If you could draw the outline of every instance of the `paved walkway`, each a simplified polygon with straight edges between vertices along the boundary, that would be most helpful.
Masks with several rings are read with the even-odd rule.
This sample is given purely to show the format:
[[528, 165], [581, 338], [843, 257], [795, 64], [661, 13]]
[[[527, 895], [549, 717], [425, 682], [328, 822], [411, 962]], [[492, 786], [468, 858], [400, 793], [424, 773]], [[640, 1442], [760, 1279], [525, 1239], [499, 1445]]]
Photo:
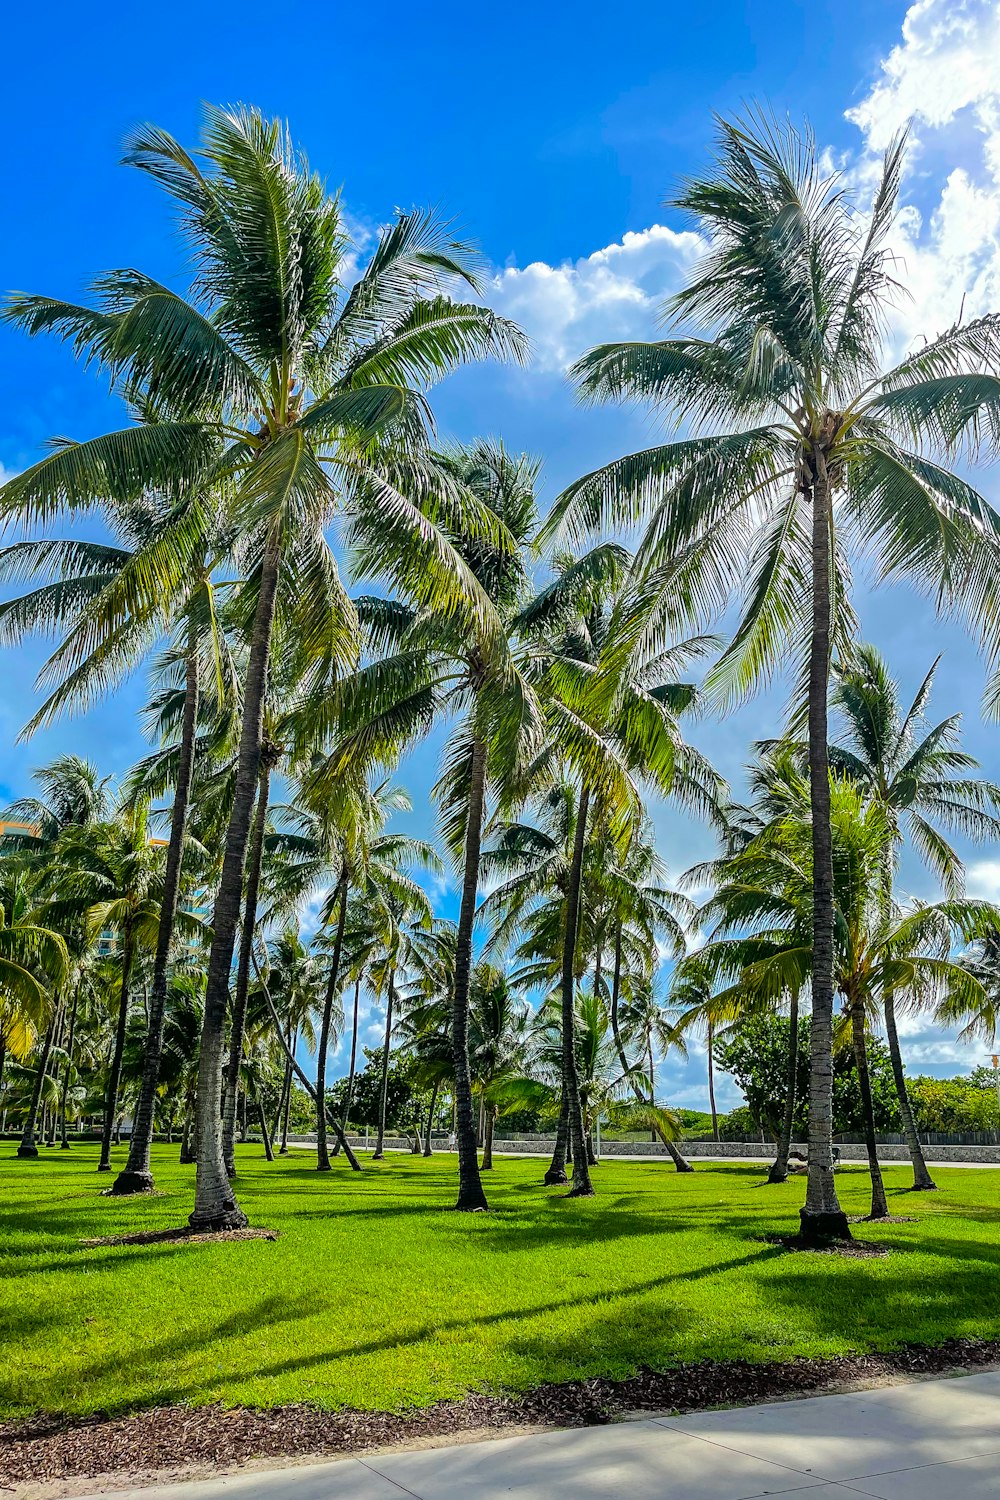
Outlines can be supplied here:
[[381, 1455], [130, 1492], [134, 1500], [407, 1500], [706, 1500], [744, 1500], [771, 1495], [841, 1500], [857, 1495], [895, 1500], [995, 1500], [1000, 1496], [1000, 1372], [674, 1418], [662, 1418]]

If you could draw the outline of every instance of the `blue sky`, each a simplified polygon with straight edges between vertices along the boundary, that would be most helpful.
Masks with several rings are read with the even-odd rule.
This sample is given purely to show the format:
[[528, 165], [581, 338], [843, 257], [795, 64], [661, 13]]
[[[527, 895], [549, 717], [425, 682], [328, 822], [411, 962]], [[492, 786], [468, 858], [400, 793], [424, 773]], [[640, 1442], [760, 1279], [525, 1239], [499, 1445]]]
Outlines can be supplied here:
[[[818, 139], [861, 192], [890, 132], [912, 116], [914, 139], [896, 244], [913, 299], [899, 310], [890, 337], [899, 351], [956, 318], [1000, 306], [1000, 14], [989, 0], [838, 0], [705, 5], [556, 3], [532, 8], [530, 27], [519, 14], [451, 5], [363, 7], [297, 4], [276, 12], [251, 0], [236, 10], [203, 4], [122, 12], [56, 4], [17, 8], [4, 26], [9, 66], [1, 97], [6, 232], [0, 238], [0, 287], [78, 297], [90, 277], [109, 267], [131, 265], [183, 285], [185, 259], [162, 198], [141, 175], [118, 166], [122, 137], [138, 121], [153, 120], [188, 142], [196, 136], [201, 101], [252, 103], [286, 117], [315, 167], [338, 187], [361, 239], [398, 206], [437, 205], [479, 242], [488, 265], [490, 301], [522, 322], [533, 340], [534, 362], [524, 373], [485, 368], [453, 378], [433, 394], [442, 434], [463, 438], [490, 431], [544, 459], [542, 505], [578, 472], [650, 439], [652, 428], [641, 412], [577, 409], [562, 374], [568, 361], [597, 339], [650, 335], [661, 296], [676, 286], [698, 248], [688, 227], [662, 205], [674, 182], [706, 160], [713, 110], [731, 114], [753, 98], [812, 123]], [[61, 346], [0, 329], [0, 465], [13, 472], [32, 461], [49, 435], [88, 436], [119, 423], [118, 411], [98, 381]], [[69, 747], [119, 773], [144, 750], [136, 717], [144, 689], [137, 678], [110, 702], [17, 748], [12, 742], [36, 701], [32, 684], [44, 650], [35, 643], [1, 655], [0, 801], [26, 790], [30, 767]], [[925, 604], [903, 589], [873, 596], [859, 577], [858, 597], [865, 633], [880, 645], [907, 686], [914, 686], [938, 651], [946, 652], [935, 708], [965, 714], [969, 747], [997, 773], [997, 730], [979, 720], [982, 667], [958, 628], [938, 624]], [[719, 723], [698, 724], [694, 736], [737, 784], [749, 739], [773, 731], [782, 705], [778, 692]], [[655, 812], [664, 855], [676, 871], [711, 848], [704, 832], [662, 807]], [[914, 1066], [949, 1072], [979, 1057], [914, 1025], [908, 1042]], [[413, 755], [403, 774], [415, 800], [414, 829], [429, 831], [426, 793], [435, 776], [437, 740]], [[674, 1099], [703, 1102], [702, 1057], [667, 1066]], [[971, 887], [1000, 897], [1000, 856], [972, 850]], [[931, 894], [921, 871], [908, 863], [903, 876], [914, 893]], [[995, 473], [980, 480], [987, 495], [1000, 498]]]

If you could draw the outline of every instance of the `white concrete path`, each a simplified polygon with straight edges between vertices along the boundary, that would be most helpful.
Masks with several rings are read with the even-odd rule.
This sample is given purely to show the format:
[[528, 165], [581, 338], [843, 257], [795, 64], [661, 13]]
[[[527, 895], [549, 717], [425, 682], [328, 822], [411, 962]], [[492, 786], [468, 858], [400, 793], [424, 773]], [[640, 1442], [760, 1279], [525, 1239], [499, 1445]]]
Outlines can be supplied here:
[[128, 1492], [121, 1500], [406, 1500], [680, 1500], [748, 1500], [775, 1495], [820, 1500], [845, 1500], [856, 1495], [895, 1500], [995, 1500], [1000, 1496], [1000, 1371], [677, 1418], [668, 1417], [367, 1457]]

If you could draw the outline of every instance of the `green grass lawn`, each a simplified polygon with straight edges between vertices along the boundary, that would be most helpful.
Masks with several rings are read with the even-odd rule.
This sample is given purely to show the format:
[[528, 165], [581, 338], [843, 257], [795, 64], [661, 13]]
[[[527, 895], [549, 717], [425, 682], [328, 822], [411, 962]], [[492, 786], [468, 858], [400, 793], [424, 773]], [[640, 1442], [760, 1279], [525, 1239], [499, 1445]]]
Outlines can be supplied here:
[[[177, 1165], [175, 1148], [156, 1148], [155, 1171], [163, 1196], [126, 1201], [101, 1198], [95, 1146], [44, 1152], [38, 1162], [16, 1162], [10, 1142], [0, 1147], [0, 1401], [3, 1413], [120, 1411], [172, 1401], [267, 1405], [293, 1401], [378, 1408], [402, 1407], [484, 1388], [524, 1389], [541, 1382], [709, 1357], [775, 1360], [937, 1341], [952, 1335], [1000, 1335], [1000, 1171], [935, 1170], [941, 1193], [903, 1196], [909, 1169], [890, 1168], [886, 1178], [894, 1212], [917, 1215], [916, 1222], [858, 1231], [893, 1247], [890, 1257], [864, 1260], [786, 1253], [758, 1238], [794, 1227], [805, 1188], [801, 1178], [779, 1187], [762, 1187], [759, 1167], [702, 1165], [692, 1176], [677, 1176], [666, 1164], [604, 1163], [595, 1173], [599, 1197], [576, 1202], [540, 1185], [542, 1161], [501, 1159], [489, 1182], [490, 1215], [453, 1214], [454, 1157], [419, 1160], [398, 1154], [354, 1177], [343, 1167], [318, 1177], [304, 1151], [267, 1166], [257, 1146], [239, 1151], [239, 1193], [252, 1223], [280, 1229], [280, 1240], [85, 1248], [80, 1239], [181, 1224], [192, 1206], [193, 1169]], [[866, 1211], [866, 1172], [848, 1167], [838, 1177], [847, 1211]]]

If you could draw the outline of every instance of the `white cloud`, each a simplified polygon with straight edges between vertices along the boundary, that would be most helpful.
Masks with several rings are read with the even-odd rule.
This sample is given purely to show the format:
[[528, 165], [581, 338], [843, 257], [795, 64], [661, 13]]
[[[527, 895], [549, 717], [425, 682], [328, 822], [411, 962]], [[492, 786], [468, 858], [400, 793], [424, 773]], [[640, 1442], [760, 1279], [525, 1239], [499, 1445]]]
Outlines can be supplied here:
[[489, 300], [497, 310], [521, 323], [531, 339], [536, 369], [561, 371], [589, 346], [602, 340], [623, 339], [653, 335], [663, 298], [679, 286], [688, 267], [696, 260], [704, 246], [698, 234], [655, 225], [643, 231], [626, 233], [622, 240], [579, 259], [556, 266], [539, 261], [521, 268], [510, 266], [495, 275]]
[[[916, 0], [904, 17], [901, 41], [881, 63], [881, 76], [864, 100], [846, 113], [863, 133], [863, 155], [850, 174], [856, 182], [873, 178], [876, 153], [883, 151], [894, 133], [910, 121], [912, 129], [906, 200], [889, 242], [898, 257], [898, 276], [908, 293], [890, 319], [896, 353], [942, 331], [960, 316], [973, 317], [1000, 307], [1000, 8], [991, 0]], [[935, 161], [947, 163], [944, 181], [934, 179]], [[913, 204], [914, 197], [923, 200], [923, 211]]]
[[969, 897], [1000, 903], [1000, 860], [985, 859], [972, 862], [967, 868], [966, 879], [966, 886]]
[[993, 0], [917, 0], [906, 13], [902, 27], [902, 40], [881, 63], [882, 76], [868, 96], [847, 115], [864, 132], [869, 150], [883, 151], [894, 133], [911, 120], [938, 129], [948, 124], [962, 111], [972, 107], [983, 130], [994, 129], [994, 110], [1000, 83], [1000, 10]]

